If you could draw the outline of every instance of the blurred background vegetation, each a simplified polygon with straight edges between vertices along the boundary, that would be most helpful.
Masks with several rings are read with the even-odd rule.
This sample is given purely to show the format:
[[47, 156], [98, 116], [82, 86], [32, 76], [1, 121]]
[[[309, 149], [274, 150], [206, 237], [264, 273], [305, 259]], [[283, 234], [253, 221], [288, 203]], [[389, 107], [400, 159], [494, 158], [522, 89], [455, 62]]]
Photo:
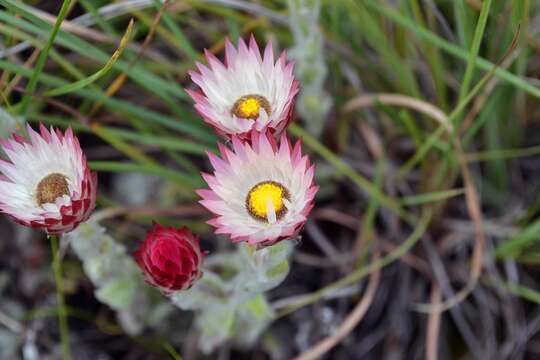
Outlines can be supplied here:
[[[259, 0], [222, 0], [28, 1], [0, 0], [0, 88], [1, 94], [0, 135], [5, 137], [26, 121], [76, 129], [93, 169], [100, 172], [99, 210], [112, 237], [131, 251], [140, 243], [152, 219], [175, 226], [187, 225], [202, 236], [203, 248], [217, 252], [230, 247], [229, 241], [215, 236], [205, 222], [210, 216], [197, 204], [194, 190], [204, 185], [199, 173], [208, 168], [205, 151], [215, 151], [217, 137], [195, 112], [184, 88], [193, 86], [186, 73], [204, 60], [204, 47], [222, 58], [225, 35], [234, 40], [254, 34], [261, 45], [272, 40], [276, 49], [290, 49], [302, 87], [296, 119], [288, 132], [293, 137], [300, 137], [317, 166], [317, 182], [321, 187], [315, 208], [295, 251], [290, 276], [269, 298], [279, 317], [251, 349], [226, 345], [205, 358], [234, 359], [288, 359], [303, 353], [304, 359], [321, 357], [331, 359], [459, 359], [463, 358], [528, 359], [540, 357], [540, 285], [537, 268], [540, 261], [540, 105], [540, 3], [528, 0]], [[0, 358], [53, 358], [58, 351], [53, 285], [45, 237], [1, 220], [0, 252]], [[197, 338], [188, 313], [175, 312], [170, 319], [138, 336], [127, 336], [117, 323], [111, 309], [97, 301], [76, 257], [68, 251], [65, 265], [71, 332], [78, 359], [204, 358], [194, 347]]]

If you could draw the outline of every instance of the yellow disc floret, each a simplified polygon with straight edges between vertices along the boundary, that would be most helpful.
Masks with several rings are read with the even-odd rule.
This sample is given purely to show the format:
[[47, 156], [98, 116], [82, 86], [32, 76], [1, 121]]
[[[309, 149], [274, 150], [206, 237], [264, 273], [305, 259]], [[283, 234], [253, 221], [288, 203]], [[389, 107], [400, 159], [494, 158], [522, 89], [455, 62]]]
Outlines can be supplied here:
[[288, 191], [284, 186], [277, 182], [273, 181], [264, 181], [253, 186], [246, 198], [246, 207], [250, 215], [257, 220], [268, 222], [270, 212], [273, 211], [277, 220], [281, 219], [287, 213], [287, 208], [285, 205], [285, 199], [290, 200], [290, 196]]
[[234, 104], [230, 112], [240, 118], [251, 119], [257, 119], [259, 115], [261, 108], [263, 108], [269, 116], [270, 112], [270, 105], [267, 99], [260, 95], [252, 94], [240, 97]]
[[245, 115], [245, 117], [251, 117], [259, 114], [260, 109], [260, 105], [259, 101], [255, 98], [248, 98], [246, 99], [240, 103], [238, 108], [239, 112]]

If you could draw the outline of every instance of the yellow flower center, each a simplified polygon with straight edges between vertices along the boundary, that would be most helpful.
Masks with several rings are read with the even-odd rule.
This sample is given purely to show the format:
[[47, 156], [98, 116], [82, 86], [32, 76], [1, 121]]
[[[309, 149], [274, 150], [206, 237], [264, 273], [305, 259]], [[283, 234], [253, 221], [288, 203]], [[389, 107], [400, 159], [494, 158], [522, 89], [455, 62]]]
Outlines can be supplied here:
[[36, 191], [36, 196], [38, 205], [40, 206], [47, 203], [54, 203], [58, 197], [65, 195], [69, 195], [69, 190], [67, 181], [65, 176], [61, 174], [56, 173], [52, 173], [44, 178], [38, 183]]
[[234, 104], [230, 112], [240, 118], [251, 119], [257, 119], [259, 115], [261, 108], [265, 110], [268, 115], [270, 115], [270, 104], [267, 99], [260, 95], [255, 94], [251, 94], [240, 97]]
[[287, 212], [287, 208], [285, 205], [285, 199], [290, 201], [290, 195], [288, 190], [284, 186], [277, 182], [273, 181], [265, 181], [255, 185], [249, 192], [246, 199], [246, 207], [250, 215], [257, 220], [268, 222], [272, 219], [272, 213], [275, 214], [275, 219], [278, 220], [282, 218]]

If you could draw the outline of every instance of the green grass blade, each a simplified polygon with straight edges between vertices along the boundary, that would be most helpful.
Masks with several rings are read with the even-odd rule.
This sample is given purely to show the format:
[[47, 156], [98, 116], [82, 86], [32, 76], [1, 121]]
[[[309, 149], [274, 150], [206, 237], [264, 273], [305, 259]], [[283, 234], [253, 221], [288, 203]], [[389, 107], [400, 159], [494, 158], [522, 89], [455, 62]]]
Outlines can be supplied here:
[[470, 15], [467, 7], [464, 0], [452, 0], [453, 5], [457, 31], [460, 42], [463, 47], [467, 48], [470, 46], [472, 37], [472, 28], [470, 20]]
[[[108, 133], [120, 139], [132, 141], [141, 145], [154, 146], [166, 150], [179, 151], [188, 154], [206, 156], [207, 151], [218, 151], [217, 147], [213, 145], [204, 145], [182, 138], [167, 136], [141, 133], [119, 128], [102, 126]], [[78, 132], [92, 133], [91, 129], [85, 125], [68, 119], [55, 116], [30, 113], [27, 117], [27, 121], [40, 122], [63, 128], [71, 127]]]
[[514, 236], [510, 239], [500, 244], [495, 250], [495, 255], [497, 258], [514, 257], [519, 256], [522, 251], [536, 243], [540, 242], [540, 218], [525, 228], [518, 234]]
[[446, 190], [434, 192], [415, 195], [403, 197], [399, 201], [405, 206], [414, 206], [423, 204], [436, 202], [446, 200], [453, 197], [459, 196], [464, 194], [464, 189], [449, 189], [451, 190]]
[[277, 316], [283, 316], [295, 311], [307, 305], [314, 303], [330, 293], [346, 286], [357, 282], [368, 275], [372, 272], [387, 266], [395, 261], [411, 250], [424, 234], [432, 218], [432, 211], [428, 209], [424, 210], [412, 233], [397, 247], [380, 260], [374, 261], [364, 266], [360, 267], [337, 281], [303, 297], [301, 300], [287, 308]]
[[193, 178], [185, 175], [178, 171], [170, 170], [166, 168], [143, 164], [122, 162], [102, 161], [90, 161], [89, 165], [94, 171], [113, 172], [129, 172], [150, 174], [155, 175], [170, 181], [179, 185], [186, 186], [193, 189], [205, 186], [201, 178]]
[[[180, 28], [175, 21], [167, 11], [164, 11], [163, 16], [163, 22], [169, 29], [174, 36], [177, 47], [186, 54], [191, 61], [195, 61], [199, 58], [199, 54], [193, 47]], [[156, 6], [160, 6], [160, 1], [156, 0], [154, 2]]]
[[392, 211], [410, 223], [416, 223], [415, 217], [403, 209], [399, 203], [394, 199], [381, 192], [379, 188], [367, 179], [362, 176], [352, 169], [348, 164], [326, 147], [300, 127], [293, 123], [289, 128], [290, 132], [296, 136], [301, 138], [304, 144], [305, 144], [324, 158], [340, 172], [351, 179], [352, 181], [371, 196], [377, 199], [381, 205]]
[[483, 0], [481, 11], [479, 16], [467, 62], [466, 70], [465, 71], [460, 88], [458, 98], [458, 102], [462, 101], [468, 93], [473, 76], [473, 72], [475, 69], [479, 51], [488, 17], [491, 4], [491, 0]]
[[[415, 34], [459, 59], [467, 61], [469, 57], [469, 52], [462, 48], [443, 39], [432, 32], [421, 27], [417, 24], [395, 11], [391, 10], [386, 6], [375, 0], [358, 0], [363, 2], [370, 8], [398, 24], [408, 29]], [[529, 83], [524, 79], [504, 69], [498, 68], [495, 72], [496, 76], [504, 81], [517, 87], [536, 97], [540, 98], [540, 89]], [[495, 65], [487, 60], [480, 57], [477, 57], [474, 63], [477, 68], [488, 71]]]
[[30, 101], [37, 86], [38, 80], [42, 72], [50, 50], [60, 29], [62, 23], [68, 12], [72, 0], [64, 0], [47, 42], [44, 48], [41, 52], [31, 77], [30, 78], [24, 94], [20, 104], [19, 112], [24, 115], [26, 112]]
[[515, 282], [503, 282], [493, 279], [485, 280], [488, 284], [498, 288], [504, 291], [509, 292], [531, 302], [535, 303], [540, 305], [540, 292]]
[[357, 19], [356, 23], [359, 28], [359, 33], [363, 34], [366, 40], [381, 56], [382, 61], [386, 63], [386, 68], [396, 70], [391, 74], [396, 80], [398, 89], [402, 92], [417, 98], [422, 98], [414, 73], [408, 63], [401, 58], [395, 48], [393, 47], [385, 33], [383, 28], [374, 16], [371, 16], [361, 4], [355, 2], [355, 0], [349, 0], [347, 3], [349, 10], [349, 16], [355, 16]]
[[[146, 121], [154, 122], [168, 128], [182, 132], [207, 143], [213, 143], [217, 140], [217, 136], [211, 133], [208, 128], [205, 128], [200, 125], [195, 125], [191, 122], [185, 121], [185, 118], [179, 119], [142, 107], [134, 105], [131, 102], [108, 97], [102, 92], [87, 88], [82, 88], [73, 93], [90, 100], [103, 102], [110, 111], [122, 113], [129, 117], [132, 117]], [[0, 69], [8, 70], [28, 78], [33, 72], [29, 69], [5, 60], [0, 60]], [[42, 74], [39, 81], [50, 86], [61, 86], [67, 84], [65, 80], [49, 74]]]
[[109, 72], [113, 66], [122, 54], [131, 36], [133, 28], [134, 21], [131, 19], [124, 35], [121, 40], [118, 48], [104, 66], [104, 67], [99, 70], [90, 76], [80, 80], [74, 83], [69, 84], [47, 91], [43, 94], [46, 96], [56, 96], [61, 95], [72, 92], [76, 90], [81, 89], [91, 84], [99, 79]]
[[532, 147], [512, 149], [500, 149], [488, 151], [467, 154], [467, 160], [470, 162], [475, 162], [495, 160], [508, 159], [525, 157], [532, 156], [536, 156], [540, 155], [540, 145], [532, 146]]

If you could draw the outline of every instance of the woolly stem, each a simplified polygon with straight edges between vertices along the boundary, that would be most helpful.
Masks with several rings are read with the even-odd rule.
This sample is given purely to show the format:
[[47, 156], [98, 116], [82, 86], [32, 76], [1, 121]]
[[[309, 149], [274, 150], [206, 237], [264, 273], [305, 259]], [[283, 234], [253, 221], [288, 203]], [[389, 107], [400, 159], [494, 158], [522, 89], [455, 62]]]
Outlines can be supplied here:
[[62, 360], [71, 360], [69, 344], [69, 330], [67, 318], [67, 309], [65, 304], [62, 271], [62, 261], [60, 257], [58, 246], [59, 240], [59, 236], [55, 235], [49, 235], [49, 239], [51, 244], [52, 260], [52, 266], [55, 278], [57, 298], [58, 314], [59, 325], [62, 350]]

